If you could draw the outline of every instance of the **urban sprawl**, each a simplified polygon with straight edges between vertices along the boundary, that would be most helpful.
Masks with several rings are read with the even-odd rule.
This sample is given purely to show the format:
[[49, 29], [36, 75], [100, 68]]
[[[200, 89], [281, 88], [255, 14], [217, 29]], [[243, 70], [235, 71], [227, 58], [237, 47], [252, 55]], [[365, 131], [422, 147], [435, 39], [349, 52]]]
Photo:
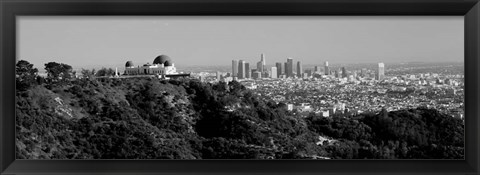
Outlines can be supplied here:
[[[328, 61], [323, 62], [323, 66], [314, 66], [309, 69], [304, 70], [301, 60], [294, 63], [294, 58], [288, 58], [285, 63], [278, 62], [273, 66], [267, 69], [265, 55], [261, 53], [261, 60], [256, 63], [255, 68], [247, 62], [240, 60], [232, 60], [231, 72], [203, 72], [191, 74], [198, 77], [203, 81], [212, 83], [220, 81], [229, 82], [234, 80], [238, 81], [248, 88], [253, 90], [267, 100], [272, 100], [278, 103], [284, 103], [290, 111], [307, 114], [312, 113], [326, 117], [354, 115], [366, 112], [377, 112], [383, 109], [391, 111], [421, 107], [433, 108], [453, 117], [464, 119], [464, 81], [463, 64], [456, 67], [448, 64], [441, 66], [419, 66], [413, 67], [403, 66], [393, 67], [386, 69], [384, 63], [379, 63], [374, 67], [367, 68], [360, 66], [343, 67], [338, 66], [334, 67], [329, 65]], [[455, 68], [463, 68], [459, 71], [450, 71]]]

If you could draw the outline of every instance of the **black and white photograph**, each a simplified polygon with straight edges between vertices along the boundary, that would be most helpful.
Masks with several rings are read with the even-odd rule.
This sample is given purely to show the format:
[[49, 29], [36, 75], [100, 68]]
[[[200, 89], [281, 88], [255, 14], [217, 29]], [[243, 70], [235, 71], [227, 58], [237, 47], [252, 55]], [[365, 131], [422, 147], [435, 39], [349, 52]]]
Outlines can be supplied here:
[[16, 20], [15, 135], [16, 159], [23, 159], [243, 159], [313, 159], [330, 161], [337, 159], [465, 159], [465, 111], [464, 16], [18, 16]]

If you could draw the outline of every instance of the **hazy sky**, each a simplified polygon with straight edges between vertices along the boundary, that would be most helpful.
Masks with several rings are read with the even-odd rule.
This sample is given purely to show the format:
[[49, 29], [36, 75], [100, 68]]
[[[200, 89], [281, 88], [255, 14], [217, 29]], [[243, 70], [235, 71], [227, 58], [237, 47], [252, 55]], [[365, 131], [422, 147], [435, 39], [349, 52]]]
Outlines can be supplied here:
[[163, 54], [170, 56], [177, 67], [182, 66], [207, 65], [230, 65], [232, 59], [242, 59], [252, 64], [260, 60], [260, 54], [265, 52], [267, 64], [286, 61], [287, 57], [292, 57], [295, 61], [300, 60], [305, 64], [322, 64], [325, 60], [331, 63], [402, 62], [413, 61], [436, 62], [452, 61], [463, 62], [464, 56], [464, 25], [463, 16], [447, 17], [441, 16], [417, 17], [386, 17], [348, 16], [336, 17], [332, 16], [290, 17], [281, 16], [275, 17], [227, 17], [161, 16], [139, 17], [51, 17], [23, 16], [17, 18], [17, 59], [25, 59], [42, 69], [44, 63], [52, 61], [70, 64], [75, 68], [97, 66], [123, 66], [129, 59], [136, 65], [151, 63], [156, 56]]

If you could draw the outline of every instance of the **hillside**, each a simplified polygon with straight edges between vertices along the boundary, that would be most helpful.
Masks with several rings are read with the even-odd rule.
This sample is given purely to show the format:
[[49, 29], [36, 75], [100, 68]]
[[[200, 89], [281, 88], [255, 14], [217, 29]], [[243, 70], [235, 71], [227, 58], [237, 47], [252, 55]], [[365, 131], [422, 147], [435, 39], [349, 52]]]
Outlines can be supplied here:
[[383, 159], [406, 158], [463, 158], [464, 151], [463, 136], [464, 128], [462, 121], [444, 115], [433, 109], [413, 109], [375, 114], [363, 114], [350, 118], [326, 118], [313, 115], [303, 117], [293, 114], [286, 110], [285, 104], [265, 101], [237, 82], [210, 84], [188, 79], [176, 80], [163, 80], [143, 78], [127, 79], [80, 79], [58, 82], [40, 82], [36, 85], [18, 90], [16, 96], [17, 146], [17, 158], [22, 159], [306, 159], [326, 157], [337, 159], [351, 159], [378, 158]]

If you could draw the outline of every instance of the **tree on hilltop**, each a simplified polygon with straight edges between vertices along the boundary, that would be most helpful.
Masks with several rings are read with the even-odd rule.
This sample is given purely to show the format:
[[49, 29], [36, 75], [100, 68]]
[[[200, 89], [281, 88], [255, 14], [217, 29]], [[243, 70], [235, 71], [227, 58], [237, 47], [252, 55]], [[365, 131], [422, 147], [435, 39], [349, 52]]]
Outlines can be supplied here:
[[86, 69], [81, 69], [82, 78], [92, 78], [94, 77], [96, 73], [95, 69], [90, 70]]
[[95, 75], [100, 77], [103, 76], [114, 76], [115, 74], [115, 70], [111, 69], [113, 68], [108, 68], [108, 69], [103, 67], [102, 69], [98, 70], [96, 74]]
[[33, 64], [29, 63], [30, 62], [23, 60], [21, 60], [17, 62], [16, 67], [16, 85], [17, 89], [21, 90], [25, 90], [32, 86], [32, 85], [36, 83], [36, 79], [38, 71], [36, 68], [33, 68]]
[[56, 81], [60, 80], [60, 79], [64, 81], [69, 79], [72, 78], [72, 68], [70, 65], [62, 63], [50, 62], [46, 64], [45, 65], [45, 69], [47, 72], [47, 78], [50, 80]]

